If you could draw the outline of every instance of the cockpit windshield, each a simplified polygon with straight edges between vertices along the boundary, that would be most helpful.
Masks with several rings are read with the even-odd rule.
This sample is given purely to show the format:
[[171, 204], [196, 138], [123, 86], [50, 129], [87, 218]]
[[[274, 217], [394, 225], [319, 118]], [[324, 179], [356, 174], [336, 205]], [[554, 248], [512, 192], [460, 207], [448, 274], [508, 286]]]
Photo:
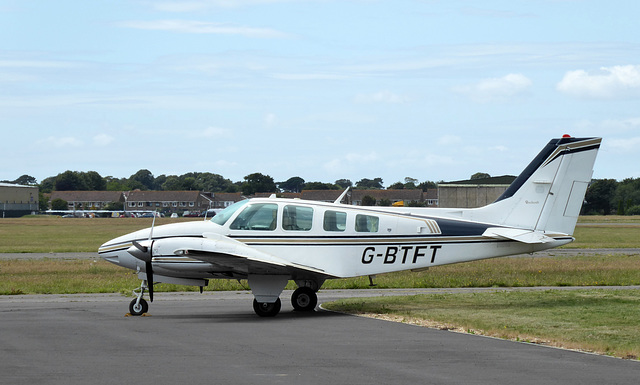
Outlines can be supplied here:
[[244, 200], [235, 203], [229, 206], [220, 212], [211, 219], [211, 222], [215, 223], [219, 225], [224, 225], [231, 216], [239, 209], [249, 202], [248, 200]]

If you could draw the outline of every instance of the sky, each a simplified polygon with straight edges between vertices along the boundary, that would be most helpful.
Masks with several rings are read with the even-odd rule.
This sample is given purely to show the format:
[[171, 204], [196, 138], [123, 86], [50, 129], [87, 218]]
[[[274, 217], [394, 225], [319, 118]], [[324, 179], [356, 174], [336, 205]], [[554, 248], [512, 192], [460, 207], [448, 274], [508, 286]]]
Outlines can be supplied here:
[[536, 0], [473, 1], [437, 0], [121, 0], [99, 1], [0, 0], [0, 180], [13, 180], [26, 173], [39, 181], [66, 171], [95, 171], [104, 177], [126, 178], [144, 168], [157, 176], [201, 172], [217, 173], [235, 182], [255, 172], [271, 176], [277, 183], [298, 175], [308, 182], [382, 178], [385, 187], [409, 177], [420, 181], [461, 181], [480, 171], [494, 176], [519, 174], [549, 140], [567, 134], [577, 137], [604, 137], [593, 178], [640, 178], [640, 1]]

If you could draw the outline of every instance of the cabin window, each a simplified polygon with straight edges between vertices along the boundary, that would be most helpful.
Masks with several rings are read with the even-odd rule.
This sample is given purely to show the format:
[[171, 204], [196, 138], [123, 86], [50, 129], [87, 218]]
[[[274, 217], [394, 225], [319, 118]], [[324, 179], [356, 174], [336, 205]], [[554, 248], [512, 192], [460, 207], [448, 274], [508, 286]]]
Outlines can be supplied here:
[[277, 204], [256, 204], [254, 205], [250, 205], [243, 210], [233, 222], [230, 227], [230, 229], [237, 230], [275, 230], [277, 221]]
[[328, 210], [324, 212], [323, 229], [326, 231], [345, 231], [346, 227], [346, 220], [347, 216], [346, 213]]
[[211, 219], [211, 222], [215, 223], [221, 226], [225, 224], [234, 213], [242, 207], [247, 204], [248, 200], [243, 200], [229, 206], [220, 212]]
[[311, 230], [313, 217], [313, 209], [309, 207], [286, 205], [283, 210], [282, 227], [284, 230], [297, 231], [307, 231]]
[[379, 225], [379, 218], [374, 216], [358, 214], [356, 218], [355, 228], [356, 232], [377, 232]]

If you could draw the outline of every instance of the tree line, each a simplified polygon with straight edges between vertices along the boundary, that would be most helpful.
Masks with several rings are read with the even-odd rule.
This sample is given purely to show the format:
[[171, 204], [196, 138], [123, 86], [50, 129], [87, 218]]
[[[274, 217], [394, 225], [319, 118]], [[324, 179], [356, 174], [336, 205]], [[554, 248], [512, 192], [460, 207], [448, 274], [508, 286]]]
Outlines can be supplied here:
[[585, 214], [592, 214], [609, 215], [613, 214], [620, 215], [640, 215], [640, 178], [627, 178], [621, 181], [613, 179], [594, 179], [590, 185], [586, 194], [582, 212]]
[[[68, 170], [53, 177], [49, 177], [38, 183], [36, 179], [28, 175], [23, 175], [15, 180], [2, 182], [38, 186], [41, 192], [48, 193], [55, 191], [129, 191], [138, 189], [144, 191], [178, 191], [191, 190], [196, 191], [241, 193], [245, 195], [252, 195], [256, 193], [298, 192], [304, 190], [342, 190], [348, 187], [360, 189], [385, 189], [382, 178], [376, 178], [372, 179], [364, 178], [354, 183], [348, 179], [339, 179], [332, 183], [318, 182], [308, 182], [299, 176], [291, 177], [285, 181], [277, 182], [270, 176], [259, 173], [255, 173], [245, 176], [243, 181], [234, 182], [218, 174], [206, 172], [193, 172], [180, 175], [162, 175], [155, 177], [149, 170], [143, 169], [127, 178], [103, 177], [95, 171], [82, 172]], [[397, 182], [387, 187], [391, 189], [421, 189], [425, 191], [430, 188], [436, 188], [437, 182], [427, 181], [420, 183], [417, 179], [408, 177], [402, 182]]]

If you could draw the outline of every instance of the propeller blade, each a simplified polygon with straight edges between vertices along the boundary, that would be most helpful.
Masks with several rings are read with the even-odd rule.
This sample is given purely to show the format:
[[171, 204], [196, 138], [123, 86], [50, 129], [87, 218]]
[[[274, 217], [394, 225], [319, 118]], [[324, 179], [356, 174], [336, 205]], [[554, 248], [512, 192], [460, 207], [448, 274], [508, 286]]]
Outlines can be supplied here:
[[150, 302], [153, 302], [153, 285], [154, 287], [153, 278], [153, 273], [152, 264], [150, 260], [145, 263], [146, 264], [146, 268], [147, 282], [149, 293]]

